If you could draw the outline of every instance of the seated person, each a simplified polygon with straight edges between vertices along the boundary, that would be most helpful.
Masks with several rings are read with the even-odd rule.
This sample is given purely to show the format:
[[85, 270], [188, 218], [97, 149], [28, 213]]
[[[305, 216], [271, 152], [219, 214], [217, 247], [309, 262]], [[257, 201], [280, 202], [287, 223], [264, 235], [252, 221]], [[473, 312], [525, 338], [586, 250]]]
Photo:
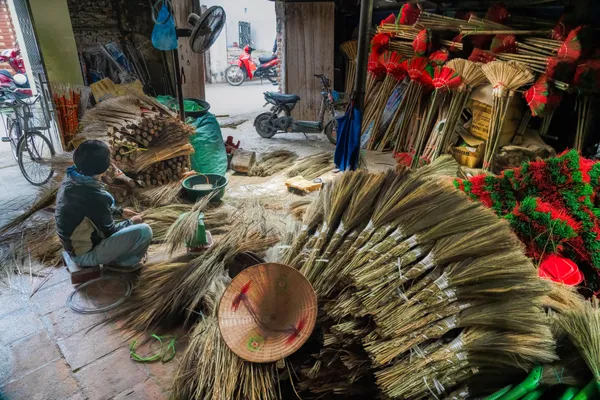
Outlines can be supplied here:
[[[114, 199], [110, 193], [105, 190], [101, 178], [110, 166], [110, 149], [103, 141], [90, 140], [82, 143], [75, 151], [73, 157], [75, 165], [68, 168], [57, 195], [55, 216], [57, 232], [63, 247], [78, 265], [83, 267], [87, 266], [108, 265], [126, 270], [134, 270], [140, 268], [152, 239], [152, 230], [147, 224], [143, 224], [142, 217], [133, 211], [116, 207]], [[129, 218], [116, 224], [113, 217]]]

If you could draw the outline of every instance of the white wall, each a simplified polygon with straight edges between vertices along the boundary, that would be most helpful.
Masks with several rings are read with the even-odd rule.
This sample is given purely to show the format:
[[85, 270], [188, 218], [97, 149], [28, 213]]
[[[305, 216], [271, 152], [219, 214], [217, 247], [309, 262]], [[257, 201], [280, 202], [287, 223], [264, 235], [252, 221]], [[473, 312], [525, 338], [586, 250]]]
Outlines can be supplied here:
[[233, 46], [233, 42], [239, 42], [238, 22], [241, 21], [249, 22], [251, 26], [251, 36], [257, 50], [271, 51], [273, 46], [276, 35], [276, 28], [275, 5], [273, 1], [265, 0], [200, 0], [200, 4], [208, 6], [218, 5], [224, 8], [226, 13], [226, 26], [224, 30], [226, 37], [227, 46]]

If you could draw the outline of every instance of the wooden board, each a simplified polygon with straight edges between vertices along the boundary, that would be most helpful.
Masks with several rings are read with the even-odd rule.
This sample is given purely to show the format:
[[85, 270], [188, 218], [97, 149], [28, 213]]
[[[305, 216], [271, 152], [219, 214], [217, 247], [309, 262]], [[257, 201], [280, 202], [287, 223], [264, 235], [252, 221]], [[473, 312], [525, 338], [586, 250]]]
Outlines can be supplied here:
[[285, 73], [286, 93], [299, 95], [301, 99], [291, 114], [296, 118], [302, 120], [317, 120], [321, 99], [321, 84], [319, 79], [315, 78], [313, 74], [324, 74], [330, 79], [333, 86], [334, 56], [334, 2], [309, 2], [307, 3], [285, 3]]
[[[182, 85], [184, 98], [188, 98], [205, 99], [204, 54], [198, 54], [193, 52], [189, 44], [189, 38], [185, 37], [180, 37], [178, 41], [179, 59]], [[200, 15], [201, 13], [200, 5], [198, 1], [180, 0], [173, 0], [175, 22], [178, 28], [191, 28], [187, 21], [189, 14], [194, 12]]]

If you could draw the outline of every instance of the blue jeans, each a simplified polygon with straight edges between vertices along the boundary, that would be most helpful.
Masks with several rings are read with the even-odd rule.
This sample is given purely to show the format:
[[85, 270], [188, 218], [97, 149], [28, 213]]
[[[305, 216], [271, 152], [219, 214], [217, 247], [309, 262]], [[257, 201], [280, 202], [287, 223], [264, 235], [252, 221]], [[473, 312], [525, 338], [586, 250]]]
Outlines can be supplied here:
[[115, 233], [111, 236], [103, 240], [90, 251], [82, 256], [73, 257], [73, 259], [79, 266], [95, 266], [100, 265], [115, 264], [119, 266], [128, 267], [138, 264], [144, 257], [152, 240], [152, 231], [149, 225], [145, 224], [138, 224], [136, 225], [131, 225]]

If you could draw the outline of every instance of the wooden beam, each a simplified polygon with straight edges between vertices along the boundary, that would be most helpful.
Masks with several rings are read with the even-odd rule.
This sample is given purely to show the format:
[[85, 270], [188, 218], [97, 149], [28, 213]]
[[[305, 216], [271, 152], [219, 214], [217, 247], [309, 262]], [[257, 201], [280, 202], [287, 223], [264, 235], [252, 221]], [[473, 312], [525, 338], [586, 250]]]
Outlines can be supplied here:
[[[189, 44], [189, 38], [184, 37], [178, 39], [179, 51], [179, 59], [181, 79], [184, 98], [190, 98], [205, 99], [205, 91], [204, 54], [198, 54], [193, 52]], [[172, 0], [174, 12], [175, 21], [177, 28], [184, 29], [191, 28], [187, 21], [188, 15], [193, 12], [201, 14], [199, 1], [181, 0]]]

